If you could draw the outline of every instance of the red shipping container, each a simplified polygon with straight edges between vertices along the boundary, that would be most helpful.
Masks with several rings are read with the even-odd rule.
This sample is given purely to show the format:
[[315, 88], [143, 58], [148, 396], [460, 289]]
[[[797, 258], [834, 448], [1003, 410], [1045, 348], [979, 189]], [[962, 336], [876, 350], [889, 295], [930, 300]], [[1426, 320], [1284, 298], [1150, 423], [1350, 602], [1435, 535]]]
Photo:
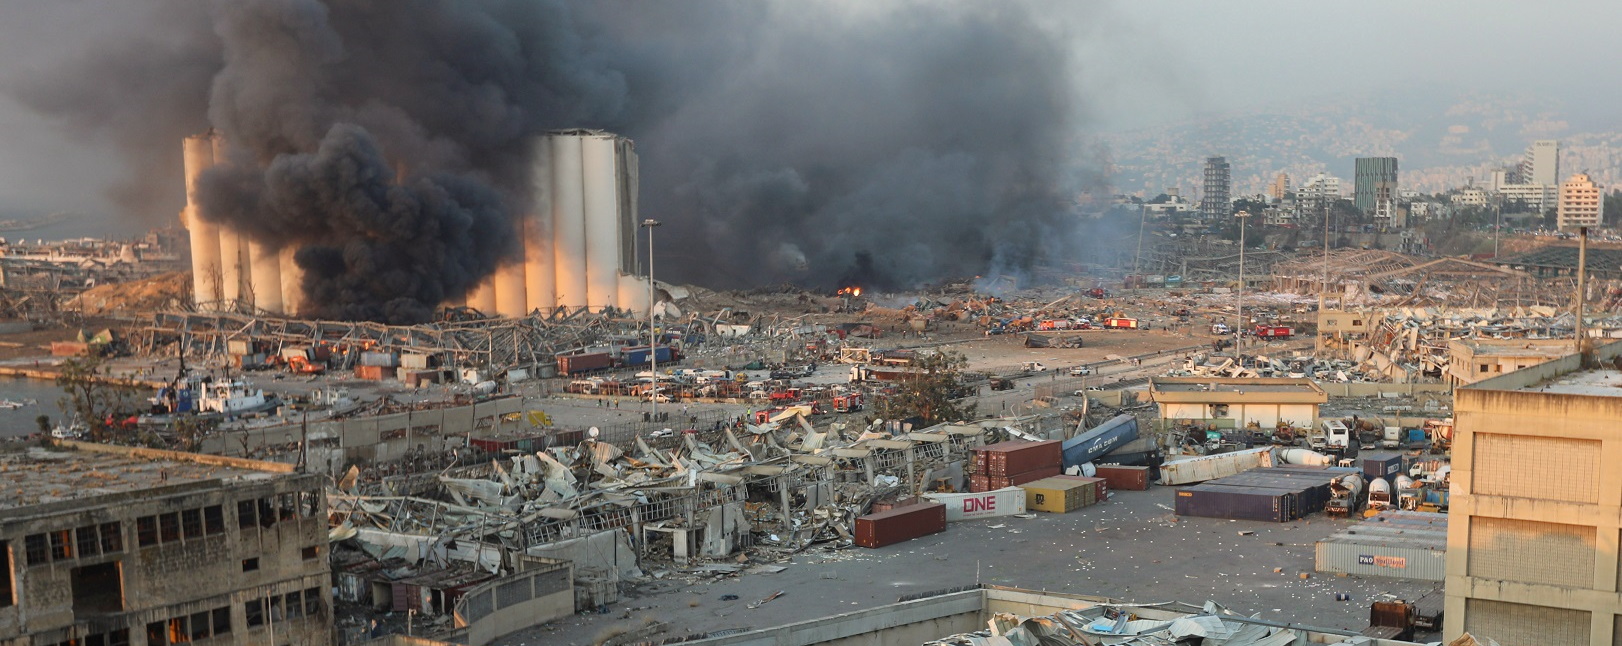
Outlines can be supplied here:
[[1010, 441], [981, 447], [975, 448], [974, 472], [992, 476], [1006, 476], [1059, 466], [1062, 460], [1060, 441], [1033, 442], [1029, 441]]
[[886, 511], [856, 518], [854, 543], [861, 547], [874, 548], [887, 546], [946, 530], [946, 507], [942, 502], [929, 502], [903, 506]]
[[1140, 466], [1100, 465], [1097, 468], [1097, 476], [1107, 481], [1109, 488], [1115, 490], [1144, 491], [1149, 488], [1149, 467]]
[[390, 379], [394, 379], [396, 369], [391, 367], [359, 365], [355, 367], [355, 374], [356, 378], [364, 380], [378, 381]]
[[1062, 474], [1053, 478], [1085, 482], [1096, 482], [1095, 488], [1097, 500], [1099, 502], [1107, 501], [1109, 493], [1108, 481], [1102, 478], [1094, 477], [1063, 475]]
[[1013, 486], [1017, 486], [1061, 474], [1061, 469], [1057, 465], [1049, 468], [1039, 469], [1010, 476], [995, 476], [983, 474], [971, 474], [970, 479], [970, 493], [980, 493]]

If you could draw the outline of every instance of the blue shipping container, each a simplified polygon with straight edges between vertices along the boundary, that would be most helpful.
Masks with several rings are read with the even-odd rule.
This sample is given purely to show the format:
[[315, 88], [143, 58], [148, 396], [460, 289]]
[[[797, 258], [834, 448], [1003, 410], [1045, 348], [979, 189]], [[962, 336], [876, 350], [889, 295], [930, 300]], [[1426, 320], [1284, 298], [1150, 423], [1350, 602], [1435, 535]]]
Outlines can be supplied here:
[[1137, 419], [1130, 415], [1120, 415], [1091, 430], [1064, 441], [1062, 445], [1063, 464], [1065, 468], [1090, 462], [1138, 438]]

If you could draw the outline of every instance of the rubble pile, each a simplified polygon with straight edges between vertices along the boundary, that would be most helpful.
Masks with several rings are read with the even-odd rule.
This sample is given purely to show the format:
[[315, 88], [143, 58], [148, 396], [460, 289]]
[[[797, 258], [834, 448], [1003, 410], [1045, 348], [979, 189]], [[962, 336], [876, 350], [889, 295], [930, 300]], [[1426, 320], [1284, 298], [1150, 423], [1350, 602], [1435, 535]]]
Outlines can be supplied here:
[[[1065, 610], [1049, 615], [1025, 618], [1009, 613], [994, 613], [987, 629], [925, 642], [925, 646], [979, 646], [992, 645], [1015, 646], [1093, 646], [1097, 644], [1131, 643], [1149, 646], [1197, 643], [1231, 646], [1276, 646], [1313, 641], [1302, 631], [1261, 622], [1258, 615], [1244, 617], [1213, 602], [1206, 602], [1202, 613], [1191, 615], [1173, 612], [1157, 607], [1165, 605], [1098, 604], [1079, 609]], [[1367, 636], [1319, 643], [1364, 643]]]

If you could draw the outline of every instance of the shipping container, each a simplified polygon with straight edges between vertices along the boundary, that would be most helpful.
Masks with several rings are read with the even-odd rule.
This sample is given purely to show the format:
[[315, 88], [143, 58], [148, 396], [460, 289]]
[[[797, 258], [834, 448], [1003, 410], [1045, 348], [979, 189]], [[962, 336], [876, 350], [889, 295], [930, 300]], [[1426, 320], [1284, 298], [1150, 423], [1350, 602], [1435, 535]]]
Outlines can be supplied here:
[[1013, 487], [1061, 474], [1061, 470], [1057, 465], [1049, 468], [1008, 476], [991, 476], [983, 474], [970, 474], [970, 491], [975, 493], [991, 491], [1008, 487]]
[[1228, 486], [1207, 483], [1179, 490], [1175, 498], [1175, 511], [1178, 515], [1239, 520], [1250, 520], [1272, 522], [1287, 522], [1298, 518], [1298, 493], [1293, 491], [1251, 487]]
[[396, 355], [390, 352], [365, 351], [360, 354], [360, 365], [365, 366], [394, 367], [398, 367], [398, 360]]
[[417, 353], [404, 353], [400, 355], [400, 367], [409, 369], [424, 370], [430, 367], [429, 355]]
[[1062, 446], [1063, 466], [1067, 468], [1086, 463], [1101, 457], [1138, 437], [1137, 419], [1130, 415], [1119, 415], [1090, 430], [1063, 441]]
[[1394, 479], [1396, 475], [1404, 473], [1403, 462], [1403, 454], [1395, 452], [1368, 452], [1360, 454], [1358, 459], [1364, 474], [1370, 479], [1379, 478], [1390, 480]]
[[991, 476], [1006, 476], [1030, 472], [1042, 469], [1059, 467], [1061, 462], [1061, 443], [1057, 441], [1020, 441], [1016, 440], [989, 445], [973, 449], [971, 459], [971, 472]]
[[557, 355], [559, 373], [565, 375], [574, 375], [609, 368], [612, 364], [612, 357], [606, 352], [566, 355]]
[[1102, 503], [1107, 501], [1109, 496], [1109, 490], [1107, 481], [1103, 478], [1097, 477], [1077, 476], [1060, 474], [1051, 478], [1091, 483], [1094, 485], [1096, 502]]
[[903, 497], [895, 497], [874, 501], [868, 513], [878, 513], [901, 507], [919, 503], [922, 499], [915, 496], [907, 496]]
[[355, 369], [355, 376], [359, 379], [377, 381], [393, 379], [396, 373], [395, 368], [391, 367], [359, 365]]
[[1067, 513], [1096, 503], [1095, 484], [1051, 477], [1029, 483], [1020, 486], [1026, 490], [1027, 510], [1053, 513]]
[[1109, 488], [1119, 491], [1146, 491], [1149, 487], [1150, 482], [1149, 478], [1150, 468], [1143, 466], [1099, 465], [1096, 468], [1097, 477], [1105, 479], [1108, 483]]
[[[621, 359], [624, 366], [637, 366], [649, 363], [648, 357], [650, 353], [648, 346], [634, 346], [621, 348]], [[660, 344], [653, 352], [656, 356], [657, 362], [661, 364], [672, 363], [676, 358], [671, 347]]]
[[923, 536], [944, 531], [946, 524], [946, 505], [932, 501], [889, 510], [856, 518], [854, 544], [869, 548], [878, 548], [902, 542]]
[[1027, 496], [1024, 489], [1017, 487], [1010, 487], [1001, 489], [976, 493], [927, 493], [924, 498], [942, 503], [946, 506], [946, 517], [948, 522], [1003, 516], [1025, 513]]
[[1318, 542], [1316, 548], [1316, 569], [1321, 572], [1431, 581], [1444, 581], [1448, 518], [1446, 514], [1399, 511], [1386, 511], [1370, 519], [1347, 528]]

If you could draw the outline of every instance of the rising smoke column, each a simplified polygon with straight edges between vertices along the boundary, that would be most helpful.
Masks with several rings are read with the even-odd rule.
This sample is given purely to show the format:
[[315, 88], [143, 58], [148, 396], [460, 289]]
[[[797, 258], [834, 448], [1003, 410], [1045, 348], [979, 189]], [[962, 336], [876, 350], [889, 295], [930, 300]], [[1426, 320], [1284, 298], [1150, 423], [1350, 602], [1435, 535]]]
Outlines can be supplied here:
[[[33, 105], [62, 112], [68, 124], [127, 108], [166, 128], [161, 151], [141, 157], [178, 160], [175, 130], [199, 131], [199, 113], [230, 142], [229, 160], [203, 177], [203, 214], [267, 243], [300, 245], [307, 304], [315, 315], [409, 323], [427, 318], [441, 299], [464, 294], [516, 250], [511, 222], [535, 203], [529, 184], [532, 136], [553, 128], [604, 128], [635, 138], [641, 159], [641, 215], [660, 219], [660, 277], [730, 288], [785, 281], [830, 286], [846, 278], [886, 288], [989, 271], [1015, 271], [1074, 252], [1073, 194], [1100, 185], [1091, 153], [1077, 154], [1075, 133], [1078, 99], [1062, 27], [1037, 2], [896, 2], [702, 1], [659, 3], [604, 0], [216, 0], [205, 7], [189, 0], [150, 0], [160, 26], [127, 19], [128, 42], [109, 39], [95, 59], [35, 80]], [[116, 82], [121, 69], [213, 71], [205, 97], [193, 81], [111, 96], [93, 89]], [[182, 31], [190, 47], [153, 52], [146, 33]], [[187, 10], [207, 21], [170, 19]]]

